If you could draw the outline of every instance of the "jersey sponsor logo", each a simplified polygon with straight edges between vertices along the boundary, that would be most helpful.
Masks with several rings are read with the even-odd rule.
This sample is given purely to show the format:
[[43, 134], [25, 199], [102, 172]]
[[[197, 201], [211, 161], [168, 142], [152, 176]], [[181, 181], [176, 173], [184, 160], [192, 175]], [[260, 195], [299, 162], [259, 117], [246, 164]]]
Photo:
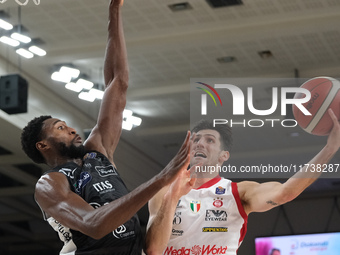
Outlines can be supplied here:
[[118, 175], [114, 167], [112, 166], [114, 165], [110, 165], [108, 166], [95, 166], [95, 168], [98, 173], [101, 177], [106, 177], [112, 175]]
[[182, 236], [184, 232], [183, 230], [172, 229], [172, 235], [177, 236]]
[[100, 207], [102, 206], [98, 203], [96, 202], [90, 202], [89, 204], [95, 209], [99, 208]]
[[174, 218], [173, 221], [173, 225], [177, 225], [181, 224], [181, 212], [175, 212]]
[[192, 200], [190, 203], [190, 207], [192, 211], [192, 212], [196, 213], [200, 211], [201, 207], [201, 201], [196, 200]]
[[67, 168], [62, 168], [58, 171], [62, 173], [71, 179], [74, 179], [74, 173], [77, 169], [78, 168], [72, 169], [74, 170]]
[[[96, 202], [90, 202], [89, 204], [95, 209], [97, 209], [103, 205], [100, 204]], [[107, 202], [103, 204], [104, 205], [109, 204], [109, 202]]]
[[201, 245], [203, 246], [197, 245], [195, 245], [190, 248], [184, 247], [177, 249], [176, 250], [173, 246], [167, 247], [163, 254], [166, 255], [209, 255], [222, 254], [226, 254], [227, 250], [227, 246], [219, 246], [219, 247], [215, 245]]
[[92, 159], [96, 157], [97, 155], [97, 153], [93, 152], [89, 152], [91, 153], [86, 153], [84, 157], [83, 156], [83, 160], [90, 159]]
[[215, 194], [220, 195], [225, 194], [225, 190], [227, 190], [221, 186], [220, 186], [216, 187], [216, 189]]
[[227, 221], [227, 215], [226, 211], [220, 210], [206, 210], [206, 214], [205, 221]]
[[54, 229], [58, 232], [59, 232], [59, 236], [62, 241], [66, 243], [72, 240], [72, 233], [71, 233], [69, 228], [64, 227], [61, 223], [56, 220], [53, 221], [55, 222], [51, 224]]
[[201, 252], [201, 247], [198, 245], [194, 245], [191, 249], [192, 254], [195, 255], [199, 255]]
[[214, 198], [214, 200], [213, 205], [218, 208], [223, 206], [223, 200], [222, 202], [223, 198], [216, 197], [218, 198]]
[[203, 227], [202, 230], [202, 232], [228, 232], [228, 228], [226, 227]]
[[180, 205], [181, 201], [182, 200], [179, 200], [177, 204], [176, 208], [182, 208], [184, 206]]
[[90, 163], [86, 163], [82, 165], [86, 168], [91, 168], [92, 166], [92, 164]]
[[134, 222], [133, 221], [131, 218], [129, 221], [124, 224], [120, 226], [112, 232], [113, 236], [118, 239], [125, 239], [134, 237], [135, 235], [134, 225], [130, 223]]
[[81, 190], [85, 187], [88, 182], [91, 181], [92, 177], [90, 174], [91, 173], [86, 172], [82, 172], [80, 176], [80, 178], [77, 182], [77, 186], [75, 190], [77, 194], [81, 194]]
[[101, 194], [114, 190], [113, 185], [107, 180], [104, 182], [99, 182], [92, 185], [96, 191], [100, 193]]

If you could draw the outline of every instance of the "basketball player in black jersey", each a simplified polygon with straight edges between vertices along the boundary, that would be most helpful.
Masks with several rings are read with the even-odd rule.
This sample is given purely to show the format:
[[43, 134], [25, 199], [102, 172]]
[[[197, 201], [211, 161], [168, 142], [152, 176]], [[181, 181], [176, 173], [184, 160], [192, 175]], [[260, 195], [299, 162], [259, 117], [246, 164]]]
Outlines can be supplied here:
[[164, 186], [170, 184], [181, 172], [186, 171], [189, 164], [190, 144], [190, 135], [189, 131], [182, 146], [177, 154], [161, 173], [129, 193], [119, 175], [113, 161], [113, 156], [120, 137], [122, 125], [122, 115], [126, 102], [126, 94], [128, 86], [128, 70], [125, 43], [122, 27], [120, 11], [122, 0], [111, 0], [109, 10], [108, 40], [105, 57], [104, 72], [106, 87], [98, 118], [97, 124], [84, 144], [75, 130], [67, 125], [64, 121], [48, 116], [41, 116], [32, 120], [24, 129], [22, 136], [22, 145], [24, 150], [33, 161], [47, 164], [51, 169], [40, 178], [36, 185], [35, 198], [42, 210], [45, 218], [58, 233], [64, 244], [60, 254], [123, 255], [130, 255], [141, 254], [141, 233], [138, 218], [135, 214], [144, 204]]

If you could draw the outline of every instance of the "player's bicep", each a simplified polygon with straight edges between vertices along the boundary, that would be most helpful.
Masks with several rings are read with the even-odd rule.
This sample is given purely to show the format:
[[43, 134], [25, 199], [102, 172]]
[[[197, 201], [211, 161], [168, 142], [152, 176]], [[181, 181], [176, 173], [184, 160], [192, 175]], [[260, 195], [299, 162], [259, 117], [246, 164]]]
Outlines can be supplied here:
[[103, 146], [107, 152], [108, 155], [113, 155], [119, 140], [122, 130], [123, 113], [126, 103], [126, 98], [127, 86], [126, 82], [116, 78], [106, 89], [104, 95], [101, 106], [97, 122], [97, 130], [101, 139], [99, 141]]
[[267, 211], [273, 208], [282, 204], [283, 203], [282, 196], [282, 184], [278, 182], [268, 182], [264, 183], [250, 182], [244, 182], [239, 184], [241, 190], [243, 190], [243, 198], [241, 198], [244, 203], [244, 208], [247, 214], [254, 212], [262, 212]]
[[83, 232], [86, 225], [83, 224], [86, 214], [94, 209], [79, 196], [70, 190], [69, 184], [66, 178], [63, 174], [59, 173], [51, 173], [41, 177], [36, 185], [35, 194], [35, 198], [37, 202], [43, 211], [48, 215], [52, 217], [58, 221], [65, 226]]

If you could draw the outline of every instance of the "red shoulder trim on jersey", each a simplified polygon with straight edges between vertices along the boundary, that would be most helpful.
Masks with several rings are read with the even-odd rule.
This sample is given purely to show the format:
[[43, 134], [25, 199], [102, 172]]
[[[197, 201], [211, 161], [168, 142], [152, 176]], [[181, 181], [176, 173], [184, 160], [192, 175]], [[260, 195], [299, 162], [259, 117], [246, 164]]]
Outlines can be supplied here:
[[196, 189], [196, 190], [204, 188], [208, 188], [214, 185], [219, 182], [222, 178], [219, 176], [217, 176], [217, 177], [210, 180], [205, 183]]
[[240, 245], [244, 238], [247, 231], [247, 224], [248, 216], [244, 210], [243, 205], [242, 205], [238, 190], [237, 185], [237, 183], [233, 182], [231, 184], [232, 189], [232, 193], [237, 204], [238, 209], [240, 214], [244, 220], [243, 226], [242, 227], [240, 231], [240, 235], [239, 244]]

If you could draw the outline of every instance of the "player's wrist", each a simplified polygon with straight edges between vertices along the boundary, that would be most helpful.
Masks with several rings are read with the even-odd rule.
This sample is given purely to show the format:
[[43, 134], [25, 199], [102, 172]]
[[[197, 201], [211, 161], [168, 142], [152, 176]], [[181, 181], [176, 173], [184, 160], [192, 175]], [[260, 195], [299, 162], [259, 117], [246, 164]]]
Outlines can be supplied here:
[[339, 149], [339, 146], [337, 144], [327, 143], [325, 147], [324, 146], [324, 150], [328, 155], [329, 153], [332, 157]]

